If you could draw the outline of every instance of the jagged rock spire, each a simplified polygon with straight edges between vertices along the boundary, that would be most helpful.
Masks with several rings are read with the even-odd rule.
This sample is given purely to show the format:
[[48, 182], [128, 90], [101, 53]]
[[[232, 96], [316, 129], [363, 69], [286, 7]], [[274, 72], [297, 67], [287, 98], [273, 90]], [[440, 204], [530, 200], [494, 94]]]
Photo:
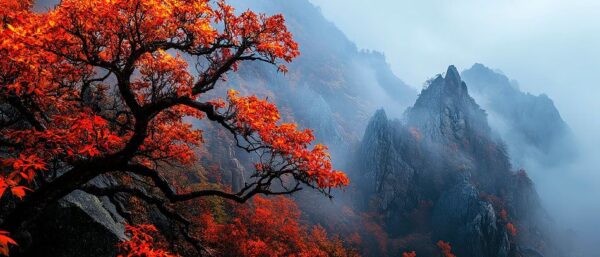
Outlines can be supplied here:
[[449, 143], [464, 142], [464, 135], [477, 135], [488, 136], [490, 130], [487, 120], [487, 115], [479, 106], [468, 93], [467, 86], [461, 79], [460, 74], [454, 65], [448, 67], [445, 77], [438, 75], [435, 79], [431, 81], [429, 86], [422, 91], [414, 106], [407, 111], [406, 115], [408, 124], [417, 128], [428, 138], [439, 143]]
[[448, 84], [455, 85], [459, 86], [462, 82], [460, 75], [458, 71], [454, 65], [450, 65], [447, 70], [445, 79]]

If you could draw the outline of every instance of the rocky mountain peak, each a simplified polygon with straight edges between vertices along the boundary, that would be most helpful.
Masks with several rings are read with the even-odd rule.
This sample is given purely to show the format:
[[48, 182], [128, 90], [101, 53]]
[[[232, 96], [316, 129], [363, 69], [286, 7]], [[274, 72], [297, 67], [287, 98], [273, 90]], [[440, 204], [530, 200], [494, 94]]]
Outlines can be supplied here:
[[455, 66], [450, 65], [444, 77], [439, 74], [435, 79], [431, 80], [429, 84], [421, 93], [414, 106], [406, 111], [407, 124], [418, 129], [431, 140], [442, 143], [444, 142], [448, 143], [463, 142], [466, 135], [488, 136], [490, 130], [487, 120], [486, 114], [468, 93], [467, 85], [463, 82], [458, 71]]
[[372, 117], [369, 122], [369, 127], [380, 127], [384, 126], [388, 123], [388, 119], [386, 114], [384, 110], [382, 109], [378, 109]]
[[463, 82], [459, 73], [455, 66], [452, 65], [447, 68], [446, 76], [438, 75], [430, 81], [426, 88], [423, 89], [413, 108], [443, 108], [444, 106], [465, 107], [469, 108], [471, 106], [479, 108], [479, 107], [470, 96], [468, 92], [467, 85]]
[[383, 109], [378, 109], [375, 113], [371, 118], [368, 124], [363, 137], [362, 141], [363, 147], [361, 148], [366, 149], [365, 154], [372, 154], [371, 148], [382, 148], [380, 147], [388, 148], [390, 147], [391, 141], [392, 133], [387, 115]]
[[452, 85], [457, 85], [455, 86], [461, 85], [462, 81], [460, 75], [458, 71], [454, 65], [450, 65], [447, 70], [445, 80], [451, 84]]

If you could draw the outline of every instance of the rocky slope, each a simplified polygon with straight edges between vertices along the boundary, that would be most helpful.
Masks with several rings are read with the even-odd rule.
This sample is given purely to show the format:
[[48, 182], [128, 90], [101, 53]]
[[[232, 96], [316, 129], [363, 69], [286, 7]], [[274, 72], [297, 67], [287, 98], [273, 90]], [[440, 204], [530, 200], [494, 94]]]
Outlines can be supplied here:
[[[560, 256], [558, 250], [552, 246], [548, 230], [552, 225], [541, 206], [533, 185], [524, 171], [512, 171], [502, 140], [493, 136], [487, 121], [487, 115], [473, 99], [455, 67], [450, 66], [445, 76], [437, 76], [421, 93], [415, 104], [407, 110], [402, 121], [389, 121], [383, 111], [377, 111], [370, 121], [354, 162], [352, 174], [359, 185], [363, 201], [362, 208], [368, 211], [374, 210], [382, 215], [388, 234], [403, 241], [425, 234], [424, 239], [403, 245], [403, 249], [416, 249], [426, 253], [428, 249], [419, 249], [425, 239], [434, 242], [441, 240], [450, 242], [457, 256], [467, 257], [527, 256], [526, 252], [540, 252], [547, 256]], [[425, 220], [420, 223], [414, 220]]]

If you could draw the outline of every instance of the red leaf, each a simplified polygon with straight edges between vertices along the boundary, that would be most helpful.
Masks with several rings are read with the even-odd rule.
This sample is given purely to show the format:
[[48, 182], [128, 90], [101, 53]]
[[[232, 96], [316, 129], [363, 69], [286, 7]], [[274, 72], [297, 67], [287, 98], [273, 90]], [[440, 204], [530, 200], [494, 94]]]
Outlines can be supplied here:
[[27, 190], [28, 191], [32, 191], [32, 190], [24, 186], [16, 186], [11, 188], [11, 193], [20, 199], [22, 199], [25, 195]]
[[9, 256], [9, 246], [12, 245], [17, 245], [16, 241], [15, 241], [7, 235], [9, 235], [9, 233], [8, 232], [0, 230], [0, 254], [5, 256]]

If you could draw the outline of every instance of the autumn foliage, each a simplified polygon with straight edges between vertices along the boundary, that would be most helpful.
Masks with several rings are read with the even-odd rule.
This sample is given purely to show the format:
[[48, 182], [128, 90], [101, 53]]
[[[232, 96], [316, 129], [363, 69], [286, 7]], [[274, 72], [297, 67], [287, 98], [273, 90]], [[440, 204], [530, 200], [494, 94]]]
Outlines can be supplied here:
[[441, 240], [437, 242], [437, 246], [438, 246], [442, 253], [443, 257], [455, 257], [457, 256], [453, 254], [452, 251], [451, 245], [447, 242]]
[[[216, 196], [242, 203], [258, 194], [290, 194], [308, 185], [330, 196], [331, 189], [348, 185], [348, 178], [341, 172], [333, 169], [325, 146], [315, 143], [311, 130], [300, 130], [295, 124], [282, 123], [276, 107], [265, 100], [231, 91], [226, 102], [208, 98], [206, 94], [224, 81], [227, 72], [237, 70], [241, 61], [258, 61], [273, 64], [280, 72], [288, 70], [282, 63], [291, 61], [299, 54], [298, 47], [285, 25], [283, 16], [258, 14], [249, 10], [238, 13], [224, 1], [191, 0], [65, 0], [46, 13], [33, 13], [31, 1], [7, 0], [0, 3], [0, 146], [0, 196], [3, 205], [11, 201], [0, 228], [15, 234], [24, 230], [50, 205], [74, 190], [81, 189], [89, 193], [106, 196], [123, 193], [164, 208], [165, 203], [185, 202], [198, 197]], [[249, 181], [239, 192], [211, 189], [174, 191], [164, 175], [174, 166], [191, 168], [199, 159], [198, 154], [203, 142], [203, 132], [190, 122], [213, 122], [228, 131], [239, 147], [259, 157]], [[158, 190], [141, 190], [138, 185], [126, 184], [111, 188], [95, 188], [85, 183], [106, 173], [126, 178], [136, 174]], [[125, 247], [132, 251], [150, 247], [146, 234], [152, 227], [128, 227], [133, 239]], [[279, 249], [277, 238], [255, 238], [248, 235], [243, 251], [260, 252], [267, 245], [273, 249]], [[9, 245], [17, 244], [0, 231], [0, 248], [5, 255]], [[279, 204], [258, 198], [255, 216], [268, 215], [258, 204]], [[272, 226], [283, 226], [287, 220], [274, 220]], [[285, 227], [301, 234], [305, 233], [293, 225]], [[297, 215], [293, 210], [272, 215]], [[253, 223], [262, 221], [240, 220], [235, 222]], [[299, 239], [291, 245], [304, 243]], [[156, 256], [168, 256], [159, 251]]]
[[293, 200], [280, 196], [272, 198], [255, 197], [251, 206], [240, 206], [231, 220], [226, 222], [218, 222], [210, 212], [205, 213], [199, 218], [201, 225], [201, 236], [204, 242], [219, 256], [313, 256], [317, 257], [336, 256], [344, 257], [359, 256], [356, 252], [346, 246], [345, 242], [339, 238], [330, 238], [322, 227], [316, 225], [310, 229], [300, 221], [300, 211]]
[[176, 256], [156, 247], [154, 237], [157, 233], [157, 229], [152, 225], [146, 224], [136, 226], [132, 226], [126, 225], [126, 232], [130, 239], [126, 241], [119, 244], [118, 247], [122, 254], [119, 254], [118, 257], [176, 257]]
[[[242, 129], [242, 135], [249, 135], [256, 133], [260, 136], [260, 140], [271, 148], [277, 156], [285, 161], [286, 165], [292, 165], [281, 171], [291, 173], [296, 170], [306, 171], [302, 173], [296, 175], [303, 176], [307, 181], [314, 182], [318, 188], [334, 188], [347, 185], [349, 181], [345, 174], [339, 171], [333, 170], [330, 160], [330, 155], [326, 152], [327, 148], [323, 145], [317, 143], [312, 149], [308, 147], [315, 138], [311, 130], [306, 129], [302, 131], [298, 130], [296, 124], [288, 123], [277, 124], [280, 118], [280, 116], [274, 104], [270, 103], [265, 100], [261, 100], [256, 97], [239, 97], [237, 92], [232, 89], [229, 93], [229, 98], [232, 106], [236, 109], [238, 113], [236, 121], [236, 126]], [[276, 164], [274, 158], [269, 160], [256, 164], [256, 169], [260, 172], [271, 172], [271, 170]]]
[[417, 256], [415, 251], [411, 251], [413, 252], [404, 252], [402, 255], [402, 257], [415, 257]]
[[517, 230], [516, 226], [511, 223], [507, 223], [506, 226], [507, 231], [514, 237], [515, 236], [517, 236]]
[[8, 256], [9, 252], [9, 247], [12, 245], [16, 246], [17, 244], [13, 239], [9, 237], [8, 233], [4, 231], [0, 231], [0, 254]]

